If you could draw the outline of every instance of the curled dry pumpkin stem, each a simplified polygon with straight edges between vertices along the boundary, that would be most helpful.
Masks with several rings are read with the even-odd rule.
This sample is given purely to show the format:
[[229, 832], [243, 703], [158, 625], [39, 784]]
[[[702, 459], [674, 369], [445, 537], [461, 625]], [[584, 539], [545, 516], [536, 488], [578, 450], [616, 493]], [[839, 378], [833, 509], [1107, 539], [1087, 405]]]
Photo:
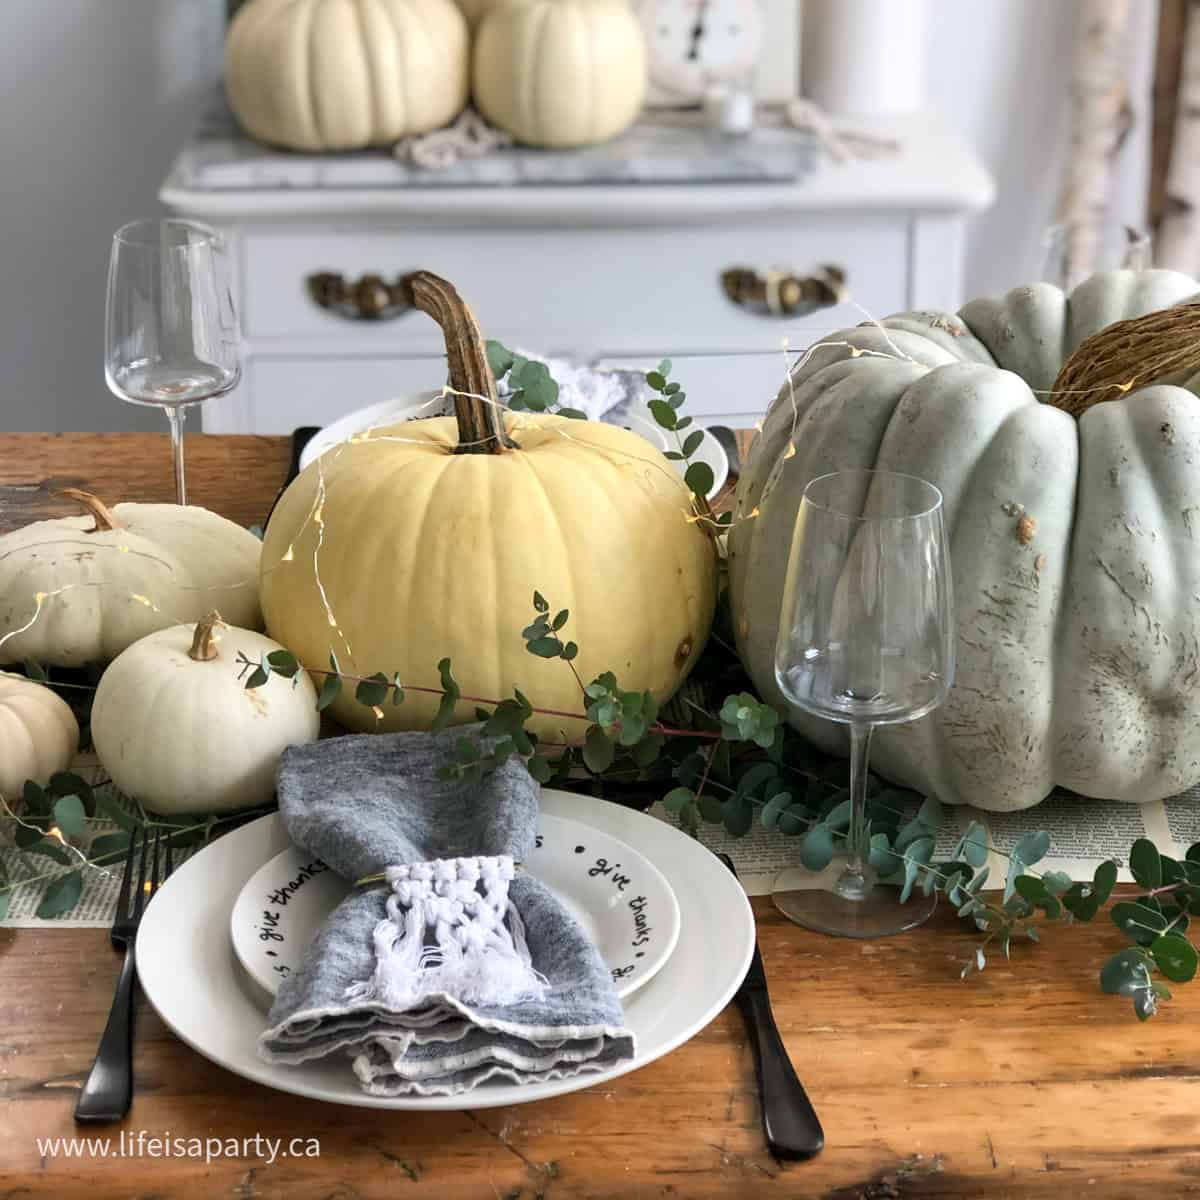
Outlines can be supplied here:
[[453, 389], [459, 441], [456, 453], [499, 454], [518, 447], [504, 429], [494, 376], [488, 363], [485, 344], [476, 319], [453, 285], [443, 278], [429, 271], [418, 271], [404, 277], [398, 282], [410, 304], [434, 318], [443, 331], [448, 363], [449, 385]]
[[1048, 403], [1078, 418], [1096, 403], [1120, 398], [1132, 390], [1159, 382], [1169, 383], [1200, 369], [1200, 303], [1187, 303], [1111, 324], [1084, 340], [1069, 357], [1056, 378]]
[[189, 658], [196, 662], [212, 661], [218, 657], [218, 651], [214, 638], [215, 627], [224, 623], [219, 613], [214, 609], [198, 622], [195, 627], [192, 643], [188, 653]]
[[103, 532], [121, 528], [121, 525], [109, 508], [96, 496], [81, 489], [73, 488], [63, 488], [55, 491], [55, 496], [75, 501], [84, 507], [95, 519], [95, 527], [87, 532]]

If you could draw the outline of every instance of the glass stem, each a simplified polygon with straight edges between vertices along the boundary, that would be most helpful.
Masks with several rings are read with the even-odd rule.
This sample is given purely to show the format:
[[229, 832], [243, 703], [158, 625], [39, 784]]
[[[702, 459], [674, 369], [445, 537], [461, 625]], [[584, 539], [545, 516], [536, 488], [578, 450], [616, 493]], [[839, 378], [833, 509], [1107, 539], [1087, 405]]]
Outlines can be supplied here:
[[167, 405], [165, 409], [170, 426], [176, 495], [176, 500], [179, 505], [186, 505], [183, 428], [186, 411], [181, 405]]
[[851, 812], [846, 842], [847, 857], [843, 874], [835, 886], [836, 893], [849, 900], [863, 900], [871, 888], [875, 879], [866, 862], [869, 849], [866, 833], [866, 790], [869, 749], [873, 726], [868, 723], [855, 722], [850, 725], [851, 747], [850, 796]]

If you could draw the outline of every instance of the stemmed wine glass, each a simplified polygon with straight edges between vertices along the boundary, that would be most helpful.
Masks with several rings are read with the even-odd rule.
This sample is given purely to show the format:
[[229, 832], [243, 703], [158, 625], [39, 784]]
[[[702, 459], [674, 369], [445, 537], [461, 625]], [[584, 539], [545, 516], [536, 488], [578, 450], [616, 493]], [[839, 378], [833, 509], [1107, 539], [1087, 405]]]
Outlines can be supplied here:
[[222, 239], [214, 230], [187, 220], [137, 220], [116, 231], [112, 246], [107, 289], [105, 371], [107, 385], [116, 396], [131, 403], [163, 407], [170, 422], [177, 503], [186, 504], [183, 452], [183, 423], [187, 407], [231, 391], [241, 378], [240, 349], [227, 254]]
[[931, 913], [936, 898], [916, 892], [902, 905], [896, 889], [878, 885], [868, 859], [870, 837], [866, 817], [866, 774], [873, 727], [912, 721], [933, 711], [948, 695], [954, 672], [952, 589], [940, 490], [918, 477], [884, 471], [850, 470], [817, 477], [806, 487], [794, 527], [775, 656], [775, 677], [787, 701], [805, 713], [849, 725], [851, 812], [844, 865], [830, 891], [805, 889], [798, 869], [784, 871], [775, 881], [773, 897], [778, 908], [793, 922], [827, 933], [860, 938], [888, 935], [920, 924]]

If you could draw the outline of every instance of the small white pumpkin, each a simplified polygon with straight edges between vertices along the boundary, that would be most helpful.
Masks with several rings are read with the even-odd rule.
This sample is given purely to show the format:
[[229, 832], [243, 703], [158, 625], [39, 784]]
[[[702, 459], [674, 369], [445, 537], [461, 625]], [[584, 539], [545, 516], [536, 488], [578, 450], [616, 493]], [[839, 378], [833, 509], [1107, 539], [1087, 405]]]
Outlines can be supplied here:
[[68, 768], [78, 749], [79, 727], [70, 707], [52, 690], [23, 676], [0, 672], [0, 795], [8, 802], [21, 795], [24, 782], [29, 779], [44, 785], [51, 776]]
[[232, 624], [261, 628], [257, 578], [261, 543], [251, 532], [203, 508], [168, 504], [117, 504], [110, 510], [93, 495], [71, 488], [59, 493], [83, 505], [91, 515], [36, 522], [0, 537], [0, 664], [31, 660], [50, 665], [73, 666], [111, 659], [140, 637], [180, 622], [195, 621], [215, 607], [228, 614]]
[[406, 135], [425, 132], [448, 124], [465, 106], [469, 85], [469, 39], [467, 21], [452, 0], [250, 0], [236, 15], [227, 37], [225, 83], [230, 106], [244, 129], [255, 138], [287, 148], [311, 152], [350, 150], [389, 144]]
[[316, 691], [304, 672], [290, 680], [272, 673], [264, 684], [249, 690], [239, 678], [238, 653], [254, 661], [283, 647], [261, 634], [224, 625], [215, 612], [194, 625], [179, 625], [147, 636], [126, 649], [105, 671], [94, 698], [91, 729], [97, 755], [119, 789], [159, 813], [192, 813], [229, 811], [267, 803], [274, 793], [277, 760], [286, 746], [314, 741], [319, 731]]
[[487, 7], [478, 26], [473, 56], [472, 83], [475, 103], [486, 118], [526, 144], [548, 147], [570, 147], [598, 143], [614, 137], [631, 125], [641, 110], [647, 82], [647, 53], [641, 26], [625, 0], [509, 0]]

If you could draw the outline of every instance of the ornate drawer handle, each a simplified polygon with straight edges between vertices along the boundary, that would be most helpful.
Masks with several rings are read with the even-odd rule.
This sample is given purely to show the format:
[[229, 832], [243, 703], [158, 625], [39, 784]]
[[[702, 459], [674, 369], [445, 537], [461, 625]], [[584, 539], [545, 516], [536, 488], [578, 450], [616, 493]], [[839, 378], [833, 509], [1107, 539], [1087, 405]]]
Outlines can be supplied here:
[[844, 302], [848, 294], [845, 271], [841, 266], [827, 264], [817, 267], [806, 277], [780, 271], [761, 273], [751, 268], [737, 267], [726, 269], [721, 275], [721, 284], [726, 295], [732, 303], [763, 315], [786, 317], [803, 315]]
[[305, 283], [310, 296], [318, 306], [351, 320], [387, 320], [397, 318], [412, 308], [403, 294], [400, 275], [390, 283], [377, 274], [365, 274], [356, 281], [349, 281], [340, 273], [320, 272], [309, 276]]

